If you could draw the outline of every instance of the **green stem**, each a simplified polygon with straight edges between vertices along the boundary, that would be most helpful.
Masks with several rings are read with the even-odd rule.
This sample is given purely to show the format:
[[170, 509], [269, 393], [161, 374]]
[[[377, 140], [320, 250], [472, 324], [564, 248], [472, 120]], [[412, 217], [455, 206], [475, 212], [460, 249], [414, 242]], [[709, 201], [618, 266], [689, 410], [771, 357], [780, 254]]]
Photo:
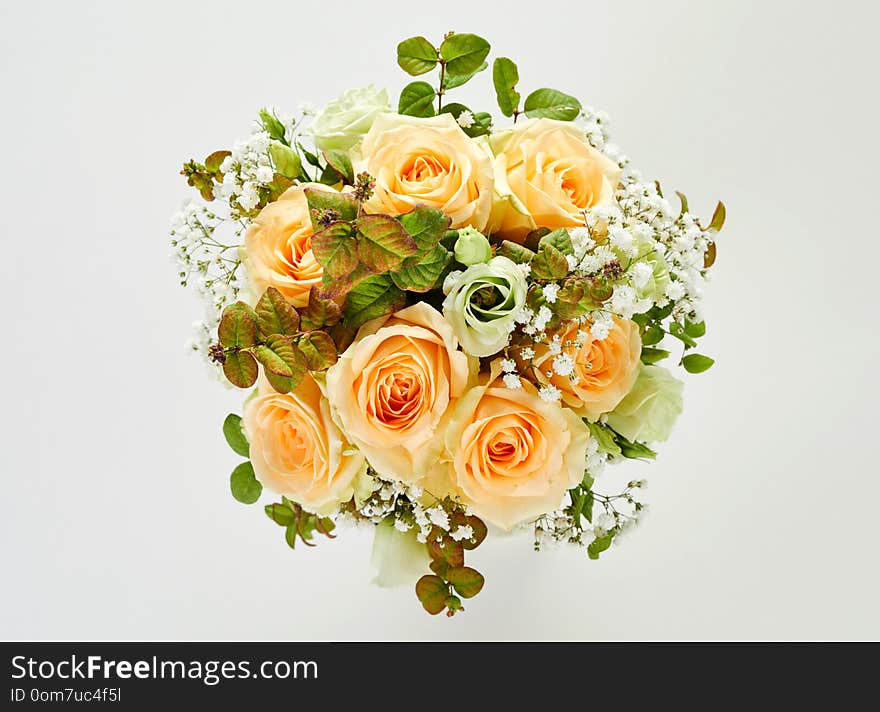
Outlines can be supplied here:
[[442, 97], [444, 92], [443, 87], [445, 76], [445, 60], [439, 60], [440, 66], [440, 79], [439, 86], [437, 94], [438, 100], [437, 113], [439, 114], [442, 108]]

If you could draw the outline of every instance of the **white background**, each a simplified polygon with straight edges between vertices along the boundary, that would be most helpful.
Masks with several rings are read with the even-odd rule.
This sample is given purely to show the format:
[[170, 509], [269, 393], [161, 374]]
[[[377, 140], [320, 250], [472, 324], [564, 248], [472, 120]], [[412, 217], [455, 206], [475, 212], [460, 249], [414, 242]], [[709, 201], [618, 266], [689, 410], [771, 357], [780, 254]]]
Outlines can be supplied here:
[[[429, 2], [225, 2], [5, 2], [0, 10], [2, 273], [2, 443], [0, 637], [16, 639], [808, 639], [880, 637], [878, 548], [877, 325], [877, 11], [872, 3], [550, 1], [525, 3]], [[614, 138], [646, 173], [688, 193], [694, 210], [707, 216], [719, 197], [728, 204], [728, 218], [707, 303], [709, 329], [703, 350], [719, 359], [710, 373], [687, 379], [685, 414], [655, 465], [625, 467], [622, 478], [648, 476], [652, 517], [626, 541], [595, 563], [573, 549], [534, 554], [528, 537], [489, 541], [472, 556], [487, 578], [485, 590], [454, 620], [425, 615], [409, 588], [386, 591], [370, 585], [370, 532], [353, 529], [314, 550], [288, 550], [279, 529], [257, 508], [237, 504], [228, 493], [228, 473], [238, 461], [221, 439], [224, 414], [240, 410], [240, 393], [219, 388], [182, 347], [200, 307], [175, 281], [166, 236], [169, 215], [188, 193], [178, 166], [246, 135], [257, 108], [270, 103], [294, 112], [303, 100], [321, 104], [346, 88], [376, 81], [396, 95], [407, 79], [395, 65], [394, 45], [414, 33], [438, 39], [448, 29], [480, 33], [519, 64], [523, 89], [553, 85], [611, 113]], [[495, 104], [488, 72], [459, 94], [480, 109]]]

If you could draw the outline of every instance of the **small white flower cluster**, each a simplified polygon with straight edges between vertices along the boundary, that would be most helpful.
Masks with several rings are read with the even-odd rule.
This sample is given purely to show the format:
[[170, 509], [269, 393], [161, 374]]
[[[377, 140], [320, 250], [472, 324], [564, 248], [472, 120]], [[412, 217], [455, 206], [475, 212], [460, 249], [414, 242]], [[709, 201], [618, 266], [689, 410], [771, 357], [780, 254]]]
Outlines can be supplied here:
[[225, 158], [220, 167], [224, 179], [215, 189], [216, 196], [228, 202], [232, 213], [240, 211], [246, 213], [254, 209], [260, 202], [260, 190], [273, 181], [274, 171], [268, 150], [271, 140], [269, 134], [261, 129], [257, 129], [246, 139], [235, 143], [229, 156]]
[[596, 540], [610, 535], [614, 544], [618, 544], [623, 536], [643, 520], [649, 508], [635, 498], [634, 490], [645, 488], [646, 480], [629, 482], [626, 489], [621, 495], [610, 496], [596, 495], [592, 513], [592, 522], [586, 520], [582, 515], [574, 516], [570, 507], [561, 508], [540, 517], [534, 523], [534, 549], [538, 550], [549, 545], [565, 543], [581, 548], [587, 548]]
[[468, 515], [467, 508], [462, 504], [449, 499], [439, 500], [435, 499], [432, 504], [425, 504], [425, 490], [419, 485], [384, 480], [373, 474], [379, 486], [368, 499], [357, 508], [357, 514], [362, 518], [377, 524], [389, 515], [394, 516], [394, 526], [398, 531], [405, 532], [417, 528], [417, 541], [425, 543], [432, 529], [436, 527], [448, 533], [453, 540], [458, 541], [473, 538], [474, 532], [470, 525], [452, 524], [453, 515]]
[[[226, 220], [216, 214], [206, 205], [189, 202], [173, 216], [170, 232], [171, 242], [171, 256], [178, 268], [178, 276], [183, 286], [192, 284], [204, 307], [204, 319], [193, 323], [193, 336], [187, 347], [207, 357], [210, 344], [225, 306], [237, 300], [244, 287], [242, 279], [238, 249], [242, 227], [239, 223]], [[228, 226], [232, 226], [232, 244], [225, 244], [218, 233]]]

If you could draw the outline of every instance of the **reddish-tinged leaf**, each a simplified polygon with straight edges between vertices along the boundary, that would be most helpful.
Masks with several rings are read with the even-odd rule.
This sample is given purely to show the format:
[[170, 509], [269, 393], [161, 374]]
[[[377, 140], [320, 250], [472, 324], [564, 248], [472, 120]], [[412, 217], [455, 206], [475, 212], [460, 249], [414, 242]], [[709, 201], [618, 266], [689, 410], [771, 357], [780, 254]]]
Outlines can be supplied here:
[[257, 364], [254, 358], [250, 353], [243, 351], [234, 351], [227, 354], [223, 366], [224, 373], [229, 382], [238, 387], [243, 388], [250, 388], [255, 383], [258, 373], [258, 369]]
[[460, 542], [464, 549], [468, 550], [472, 550], [476, 548], [483, 542], [487, 535], [488, 531], [484, 522], [476, 516], [471, 515], [466, 518], [465, 523], [471, 527], [473, 531], [473, 535], [471, 539], [465, 539]]
[[218, 338], [221, 345], [225, 347], [234, 347], [247, 348], [252, 346], [256, 343], [257, 331], [257, 320], [255, 312], [246, 304], [242, 302], [237, 302], [225, 308], [218, 328]]
[[477, 571], [470, 567], [462, 566], [448, 569], [446, 576], [447, 580], [452, 584], [456, 592], [461, 596], [465, 598], [469, 598], [475, 596], [482, 588], [484, 584], [484, 577]]
[[318, 371], [326, 369], [336, 363], [338, 357], [336, 345], [333, 340], [325, 331], [313, 331], [300, 337], [297, 342], [299, 348], [305, 356], [309, 370]]
[[362, 263], [373, 272], [379, 274], [398, 269], [406, 258], [416, 253], [418, 249], [415, 241], [398, 220], [388, 215], [366, 215], [358, 218], [356, 224], [359, 235], [357, 253]]
[[339, 277], [351, 273], [358, 264], [358, 247], [350, 225], [342, 221], [332, 223], [312, 236], [311, 243], [312, 250], [318, 262], [322, 265], [325, 275], [332, 277]]
[[301, 315], [301, 329], [306, 330], [315, 330], [338, 323], [341, 317], [341, 309], [337, 303], [331, 299], [329, 295], [323, 294], [317, 286], [313, 285], [310, 291], [308, 305], [300, 311]]
[[416, 594], [426, 611], [432, 615], [436, 615], [445, 609], [448, 595], [448, 586], [441, 578], [435, 575], [425, 575], [420, 578], [415, 586]]
[[298, 331], [300, 324], [300, 318], [297, 312], [277, 289], [270, 286], [264, 293], [258, 302], [255, 308], [259, 330], [264, 338], [273, 334], [292, 335]]

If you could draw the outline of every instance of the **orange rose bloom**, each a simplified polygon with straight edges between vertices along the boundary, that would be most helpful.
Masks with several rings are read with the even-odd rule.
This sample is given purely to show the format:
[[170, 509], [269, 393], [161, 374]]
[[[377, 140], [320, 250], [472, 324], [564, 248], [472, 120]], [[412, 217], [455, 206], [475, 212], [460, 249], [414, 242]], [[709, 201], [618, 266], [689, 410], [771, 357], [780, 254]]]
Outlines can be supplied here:
[[545, 343], [538, 345], [533, 363], [538, 380], [544, 384], [551, 383], [561, 391], [563, 402], [580, 415], [594, 422], [601, 414], [612, 411], [632, 388], [639, 372], [641, 349], [641, 341], [638, 324], [615, 316], [613, 326], [605, 340], [596, 340], [589, 334], [589, 326], [571, 322], [558, 333], [562, 344], [562, 353], [569, 355], [574, 361], [574, 371], [572, 376], [546, 375], [553, 370], [552, 362], [555, 357]]
[[375, 178], [375, 194], [365, 205], [370, 213], [404, 214], [421, 204], [441, 209], [452, 218], [452, 229], [469, 225], [478, 230], [485, 229], [493, 204], [492, 158], [484, 144], [468, 137], [450, 114], [442, 114], [429, 118], [418, 118], [384, 113], [377, 118], [360, 146], [360, 159], [355, 161], [355, 170], [367, 172]]
[[352, 497], [357, 478], [365, 469], [364, 456], [354, 451], [332, 419], [329, 404], [318, 385], [309, 374], [294, 391], [287, 394], [277, 393], [264, 379], [260, 381], [258, 394], [246, 402], [242, 424], [250, 444], [249, 455], [257, 478], [268, 488], [293, 500], [311, 512], [328, 513]]
[[570, 122], [542, 118], [524, 122], [492, 135], [490, 142], [496, 157], [494, 168], [498, 201], [492, 215], [492, 230], [507, 239], [522, 242], [528, 232], [538, 227], [557, 228], [584, 225], [583, 211], [611, 202], [621, 172], [617, 164], [587, 143], [582, 130]]
[[462, 352], [451, 328], [440, 313], [424, 302], [419, 302], [390, 316], [374, 320], [361, 327], [356, 340], [327, 372], [327, 390], [338, 421], [350, 439], [366, 456], [370, 464], [381, 476], [415, 484], [431, 473], [443, 448], [443, 424], [451, 405], [464, 393], [476, 365], [475, 361]]
[[312, 224], [303, 187], [311, 187], [329, 190], [326, 186], [305, 184], [291, 187], [276, 200], [264, 207], [247, 230], [244, 245], [245, 250], [244, 265], [249, 279], [258, 296], [270, 286], [277, 288], [294, 307], [307, 306], [310, 288], [321, 283], [323, 269], [316, 259], [311, 248]]
[[446, 449], [450, 458], [449, 477], [467, 504], [478, 516], [506, 529], [559, 507], [568, 489], [582, 481], [585, 469], [586, 450], [590, 440], [589, 430], [580, 418], [567, 408], [541, 400], [531, 384], [524, 382], [521, 389], [512, 389], [497, 380], [470, 390], [457, 404], [446, 433]]

